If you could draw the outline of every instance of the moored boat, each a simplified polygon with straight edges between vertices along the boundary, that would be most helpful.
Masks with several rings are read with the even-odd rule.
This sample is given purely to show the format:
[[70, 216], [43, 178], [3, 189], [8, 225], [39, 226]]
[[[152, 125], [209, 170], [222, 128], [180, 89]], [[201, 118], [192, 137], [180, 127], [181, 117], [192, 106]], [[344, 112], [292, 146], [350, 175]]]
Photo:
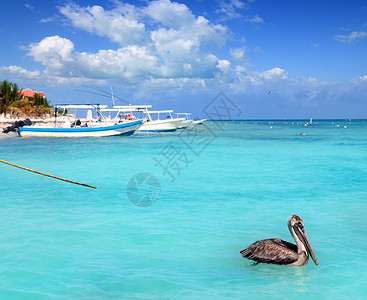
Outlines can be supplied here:
[[191, 113], [176, 113], [176, 117], [178, 118], [182, 118], [183, 119], [179, 126], [179, 129], [184, 129], [191, 125], [192, 125], [193, 120], [190, 117]]
[[[131, 120], [126, 120], [119, 122], [111, 122], [102, 114], [101, 109], [108, 107], [106, 106], [88, 104], [90, 105], [59, 105], [55, 106], [55, 121], [53, 127], [47, 126], [24, 126], [18, 128], [18, 134], [23, 137], [27, 136], [50, 137], [97, 137], [119, 135], [131, 135], [145, 122], [141, 119]], [[65, 120], [58, 120], [59, 109], [66, 111], [72, 109], [82, 109], [95, 109], [97, 113], [97, 121], [88, 121], [83, 124], [80, 120], [76, 118], [76, 112], [74, 116], [70, 114], [66, 115], [61, 113], [61, 118], [68, 118]], [[73, 121], [69, 120], [71, 116], [75, 119]]]
[[[172, 117], [173, 110], [169, 110], [151, 111], [146, 110], [145, 113], [146, 122], [137, 130], [140, 132], [173, 132], [177, 130], [182, 122], [186, 119], [182, 118], [176, 118]], [[153, 119], [150, 114], [157, 114], [157, 119]], [[167, 114], [166, 118], [162, 119], [160, 119], [161, 114]]]
[[202, 119], [198, 120], [193, 120], [192, 123], [194, 125], [200, 125], [206, 122], [208, 120], [206, 119]]
[[207, 120], [208, 119], [203, 119], [195, 120], [191, 119], [191, 113], [176, 113], [177, 118], [181, 116], [185, 117], [184, 118], [184, 120], [180, 126], [180, 128], [185, 128], [189, 126], [196, 125], [200, 125], [206, 122]]
[[119, 135], [131, 135], [140, 127], [143, 122], [143, 120], [130, 121], [132, 122], [119, 123], [112, 125], [101, 124], [100, 126], [90, 127], [85, 127], [79, 126], [67, 128], [61, 127], [27, 126], [22, 127], [18, 128], [18, 132], [19, 136], [23, 137], [27, 136], [50, 137], [97, 137]]
[[[112, 109], [104, 109], [101, 111], [117, 111], [121, 118], [121, 114], [124, 113], [122, 116], [129, 119], [134, 119], [137, 117], [133, 114], [141, 114], [140, 118], [144, 120], [144, 124], [136, 131], [138, 132], [145, 133], [172, 132], [176, 131], [180, 126], [183, 121], [185, 121], [185, 118], [175, 118], [172, 116], [173, 110], [165, 110], [149, 111], [149, 108], [151, 108], [151, 105], [136, 105], [132, 106], [116, 106]], [[152, 115], [157, 115], [157, 117], [153, 118]], [[130, 112], [129, 115], [125, 113]]]

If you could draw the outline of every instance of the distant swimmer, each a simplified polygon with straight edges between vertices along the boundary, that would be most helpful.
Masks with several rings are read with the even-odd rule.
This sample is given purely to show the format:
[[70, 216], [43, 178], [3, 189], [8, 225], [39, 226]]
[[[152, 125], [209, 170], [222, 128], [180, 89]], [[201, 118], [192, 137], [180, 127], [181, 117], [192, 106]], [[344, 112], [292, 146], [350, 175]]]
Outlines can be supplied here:
[[306, 233], [303, 221], [298, 215], [291, 215], [288, 220], [288, 227], [297, 245], [275, 238], [257, 241], [245, 249], [240, 252], [243, 257], [253, 260], [259, 263], [277, 264], [282, 265], [297, 266], [306, 265], [308, 262], [310, 254], [316, 266], [318, 263], [315, 256]]
[[300, 133], [300, 135], [307, 135], [305, 134], [307, 133], [304, 132]]

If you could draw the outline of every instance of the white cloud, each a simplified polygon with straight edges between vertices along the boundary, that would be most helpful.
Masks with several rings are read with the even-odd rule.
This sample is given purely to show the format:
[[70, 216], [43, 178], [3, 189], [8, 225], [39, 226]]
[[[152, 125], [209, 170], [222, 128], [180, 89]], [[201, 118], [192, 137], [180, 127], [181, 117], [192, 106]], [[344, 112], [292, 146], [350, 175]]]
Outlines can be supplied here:
[[134, 45], [121, 48], [117, 50], [101, 50], [96, 53], [74, 52], [74, 45], [70, 40], [56, 36], [44, 38], [40, 43], [31, 45], [29, 55], [33, 57], [35, 61], [40, 62], [46, 67], [44, 73], [52, 76], [67, 77], [85, 77], [90, 78], [103, 79], [111, 77], [130, 80], [143, 79], [159, 74], [160, 70], [156, 57], [150, 54], [146, 48]]
[[226, 60], [219, 60], [218, 63], [217, 68], [221, 70], [222, 72], [227, 73], [231, 71], [231, 65], [230, 61]]
[[57, 36], [48, 37], [37, 43], [31, 44], [28, 55], [33, 57], [35, 61], [42, 63], [45, 67], [44, 74], [52, 78], [57, 78], [59, 82], [65, 82], [70, 79], [80, 78], [102, 80], [115, 79], [145, 86], [151, 84], [163, 84], [167, 86], [183, 87], [187, 83], [187, 87], [218, 86], [229, 82], [235, 86], [246, 84], [257, 86], [272, 82], [289, 79], [285, 70], [277, 67], [263, 72], [249, 71], [243, 66], [232, 66], [231, 61], [224, 59], [220, 59], [209, 53], [204, 54], [200, 52], [193, 40], [177, 39], [177, 31], [160, 29], [154, 32], [152, 40], [155, 41], [155, 48], [135, 45], [123, 47], [116, 50], [100, 50], [96, 53], [78, 52], [74, 50], [74, 45], [70, 40]]
[[[43, 72], [22, 70], [28, 76], [39, 76], [59, 83], [74, 82], [81, 80], [93, 80], [100, 81], [113, 79], [130, 85], [144, 87], [166, 87], [189, 88], [230, 87], [236, 90], [255, 88], [270, 88], [280, 86], [295, 86], [295, 80], [289, 77], [285, 70], [278, 67], [262, 72], [254, 71], [245, 60], [246, 47], [230, 49], [229, 53], [232, 61], [214, 54], [212, 49], [225, 44], [228, 38], [228, 31], [226, 27], [211, 22], [202, 16], [195, 16], [186, 5], [166, 0], [158, 0], [149, 3], [143, 7], [139, 7], [119, 3], [113, 10], [106, 10], [100, 6], [85, 7], [69, 4], [59, 8], [60, 12], [67, 18], [72, 26], [100, 36], [106, 37], [119, 44], [116, 49], [102, 49], [94, 53], [76, 51], [72, 41], [56, 35], [44, 38], [40, 42], [31, 44], [28, 49], [28, 55], [44, 66]], [[303, 84], [315, 86], [319, 83], [315, 79], [304, 80]], [[241, 1], [228, 2], [235, 8], [244, 8]], [[245, 63], [241, 66], [236, 65], [236, 60]], [[16, 73], [22, 73], [21, 67]]]
[[351, 82], [355, 84], [366, 84], [367, 82], [367, 75], [363, 75], [361, 76], [357, 76], [359, 77], [352, 78]]
[[191, 12], [188, 7], [184, 4], [180, 4], [176, 2], [172, 2], [169, 0], [158, 0], [156, 1], [152, 1], [144, 10], [147, 15], [157, 22], [161, 23], [164, 26], [174, 28], [180, 28], [195, 23], [195, 16]]
[[74, 48], [74, 44], [70, 40], [56, 36], [50, 36], [52, 37], [47, 37], [38, 43], [34, 43], [30, 45], [30, 49], [28, 55], [33, 57], [34, 60], [43, 64], [46, 68], [45, 73], [50, 75], [63, 76], [67, 76], [67, 72], [71, 72], [70, 67], [74, 60], [72, 53]]
[[49, 18], [42, 19], [38, 22], [40, 23], [47, 23], [52, 22], [56, 19], [53, 17], [47, 17]]
[[[227, 28], [221, 25], [214, 24], [202, 16], [195, 16], [186, 5], [166, 0], [151, 1], [147, 6], [141, 8], [120, 3], [113, 10], [106, 10], [100, 6], [82, 7], [75, 4], [69, 4], [59, 8], [60, 12], [67, 18], [72, 26], [100, 36], [104, 36], [119, 44], [120, 48], [116, 50], [100, 50], [96, 53], [86, 53], [74, 52], [74, 45], [70, 40], [57, 36], [47, 37], [37, 44], [31, 44], [29, 54], [35, 61], [40, 62], [45, 66], [45, 74], [66, 77], [82, 76], [98, 78], [122, 78], [126, 80], [147, 80], [147, 78], [214, 78], [221, 68], [217, 68], [219, 58], [211, 52], [225, 43], [227, 39]], [[144, 25], [149, 23], [149, 29]]]
[[262, 99], [269, 101], [273, 101], [276, 99], [283, 99], [284, 100], [283, 104], [287, 102], [299, 106], [315, 107], [322, 101], [326, 101], [326, 99], [332, 99], [332, 95], [337, 89], [341, 93], [345, 92], [341, 90], [346, 87], [334, 82], [321, 82], [314, 78], [310, 77], [299, 80], [289, 77], [285, 70], [277, 67], [263, 72], [252, 71], [243, 66], [238, 66], [234, 68], [235, 78], [229, 85], [231, 89], [231, 92], [241, 94], [251, 94]]
[[261, 53], [264, 54], [265, 53], [260, 47], [256, 46], [255, 48], [254, 46], [253, 52], [257, 53]]
[[308, 77], [307, 80], [309, 82], [317, 82], [317, 79], [313, 77]]
[[154, 87], [165, 88], [178, 88], [182, 89], [186, 88], [195, 89], [202, 89], [207, 87], [208, 81], [204, 79], [196, 78], [179, 78], [175, 79], [171, 78], [152, 78], [144, 82], [142, 86], [148, 88]]
[[233, 69], [233, 73], [232, 88], [239, 90], [243, 90], [251, 87], [268, 86], [268, 88], [274, 86], [278, 86], [281, 84], [288, 84], [292, 83], [293, 79], [289, 78], [285, 70], [277, 67], [263, 72], [253, 71], [249, 70], [244, 66], [237, 66]]
[[[187, 10], [182, 10], [187, 16], [176, 23], [181, 25], [181, 27], [175, 28], [161, 28], [151, 31], [151, 46], [154, 50], [157, 56], [161, 58], [164, 62], [163, 68], [165, 71], [164, 76], [169, 76], [178, 77], [182, 76], [182, 68], [184, 64], [191, 64], [191, 76], [214, 77], [213, 73], [218, 60], [216, 56], [203, 49], [213, 47], [210, 45], [219, 45], [223, 44], [226, 37], [226, 29], [219, 25], [211, 25], [208, 20], [201, 16], [196, 18]], [[184, 18], [187, 23], [181, 23]], [[166, 25], [167, 20], [163, 18]]]
[[360, 32], [354, 31], [347, 35], [335, 35], [334, 38], [336, 41], [344, 43], [352, 43], [357, 40], [362, 39], [367, 37], [367, 32], [362, 31]]
[[[43, 39], [40, 43], [34, 43], [30, 45], [30, 50], [29, 55], [34, 57], [35, 61], [42, 62], [46, 62], [50, 60], [58, 59], [63, 60], [71, 60], [71, 53], [74, 48], [74, 44], [69, 40], [65, 38], [62, 38], [58, 36], [50, 36], [52, 37], [47, 37]], [[56, 58], [55, 53], [58, 53]]]
[[33, 71], [29, 71], [18, 66], [0, 66], [0, 73], [4, 76], [10, 76], [19, 78], [24, 79], [37, 79], [41, 77], [41, 75], [40, 71], [37, 70]]
[[228, 20], [240, 18], [242, 16], [239, 10], [247, 8], [247, 6], [244, 1], [236, 0], [231, 0], [227, 1], [223, 0], [219, 2], [219, 7], [216, 11], [216, 13], [221, 15], [221, 20]]
[[271, 80], [286, 79], [288, 78], [287, 73], [286, 75], [285, 70], [277, 67], [274, 68], [270, 70], [266, 71], [265, 71], [259, 74], [260, 77], [265, 79], [266, 80]]
[[262, 18], [257, 15], [255, 15], [255, 16], [251, 18], [247, 18], [246, 21], [250, 23], [261, 24], [265, 24], [264, 20], [262, 19], [264, 18]]
[[69, 4], [59, 8], [59, 11], [70, 21], [72, 26], [100, 36], [105, 36], [109, 38], [113, 41], [123, 46], [136, 44], [141, 45], [146, 36], [145, 25], [137, 20], [134, 11], [134, 7], [130, 5], [120, 5], [117, 9], [109, 11], [104, 10], [101, 6], [93, 6], [81, 7], [76, 4]]
[[24, 4], [24, 5], [27, 9], [32, 10], [34, 10], [34, 7], [31, 5], [27, 3]]
[[230, 53], [233, 59], [236, 60], [240, 60], [244, 58], [245, 52], [246, 49], [243, 47], [240, 48], [230, 49]]
[[[28, 55], [33, 57], [35, 61], [42, 63], [45, 67], [44, 73], [48, 75], [68, 78], [75, 77], [82, 77], [99, 79], [116, 78], [123, 79], [129, 81], [143, 81], [152, 78], [171, 78], [175, 79], [188, 77], [207, 78], [213, 78], [218, 70], [216, 67], [218, 60], [216, 56], [209, 54], [203, 55], [196, 51], [192, 52], [190, 43], [181, 40], [174, 41], [174, 45], [170, 45], [170, 51], [174, 51], [176, 46], [176, 50], [171, 57], [168, 53], [166, 59], [160, 61], [156, 54], [146, 47], [134, 45], [121, 48], [117, 50], [100, 50], [96, 53], [78, 52], [74, 51], [74, 45], [70, 40], [56, 36], [51, 37], [47, 37], [37, 44], [31, 44]], [[182, 60], [174, 61], [175, 55], [178, 57], [183, 56]]]

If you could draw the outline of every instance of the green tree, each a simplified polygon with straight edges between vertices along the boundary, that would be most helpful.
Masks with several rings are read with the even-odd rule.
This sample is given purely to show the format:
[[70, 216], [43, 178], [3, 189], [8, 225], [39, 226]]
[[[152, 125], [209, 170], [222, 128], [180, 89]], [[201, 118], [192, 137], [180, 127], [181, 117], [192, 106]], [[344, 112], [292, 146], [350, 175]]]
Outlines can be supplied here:
[[15, 83], [10, 82], [7, 80], [3, 80], [5, 81], [0, 82], [0, 114], [4, 114], [8, 113], [11, 109], [15, 107], [16, 102], [20, 100], [21, 98], [19, 88], [17, 84]]
[[35, 106], [39, 107], [43, 107], [47, 108], [51, 107], [47, 99], [47, 98], [40, 96], [40, 94], [35, 94], [34, 96], [29, 98], [30, 101], [33, 101]]
[[33, 105], [33, 112], [39, 117], [47, 113], [51, 113], [53, 109], [50, 105], [47, 99], [47, 98], [40, 96], [40, 94], [36, 94], [32, 97], [28, 97], [29, 102]]
[[52, 113], [53, 108], [48, 101], [47, 98], [43, 97], [39, 94], [36, 94], [32, 97], [21, 97], [22, 88], [20, 91], [18, 85], [7, 80], [3, 80], [5, 81], [0, 82], [0, 114], [6, 114], [10, 112], [11, 114], [24, 115], [30, 116], [35, 115], [39, 117], [48, 113]]

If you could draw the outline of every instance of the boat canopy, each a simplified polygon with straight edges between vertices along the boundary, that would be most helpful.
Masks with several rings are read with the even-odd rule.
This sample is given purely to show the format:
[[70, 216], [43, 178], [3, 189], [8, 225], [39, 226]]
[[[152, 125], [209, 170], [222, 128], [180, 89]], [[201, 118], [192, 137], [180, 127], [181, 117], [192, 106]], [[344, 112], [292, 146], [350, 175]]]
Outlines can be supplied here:
[[191, 115], [191, 113], [176, 113], [176, 115]]
[[59, 105], [55, 105], [55, 107], [65, 109], [83, 109], [88, 108], [86, 109], [97, 108], [105, 108], [109, 107], [107, 105], [93, 104], [63, 104]]
[[150, 114], [155, 113], [159, 114], [160, 113], [171, 113], [174, 111], [172, 110], [161, 110], [159, 111], [149, 111]]
[[190, 117], [191, 113], [176, 113], [176, 117], [179, 118], [180, 116], [184, 116], [184, 118], [188, 121], [190, 121]]
[[152, 107], [152, 105], [130, 105], [128, 106], [113, 106], [114, 109], [118, 109], [128, 111], [135, 111], [146, 110]]
[[105, 111], [108, 112], [134, 112], [138, 110], [136, 109], [131, 109], [115, 108], [107, 108], [105, 109], [100, 109], [100, 111], [105, 112]]

